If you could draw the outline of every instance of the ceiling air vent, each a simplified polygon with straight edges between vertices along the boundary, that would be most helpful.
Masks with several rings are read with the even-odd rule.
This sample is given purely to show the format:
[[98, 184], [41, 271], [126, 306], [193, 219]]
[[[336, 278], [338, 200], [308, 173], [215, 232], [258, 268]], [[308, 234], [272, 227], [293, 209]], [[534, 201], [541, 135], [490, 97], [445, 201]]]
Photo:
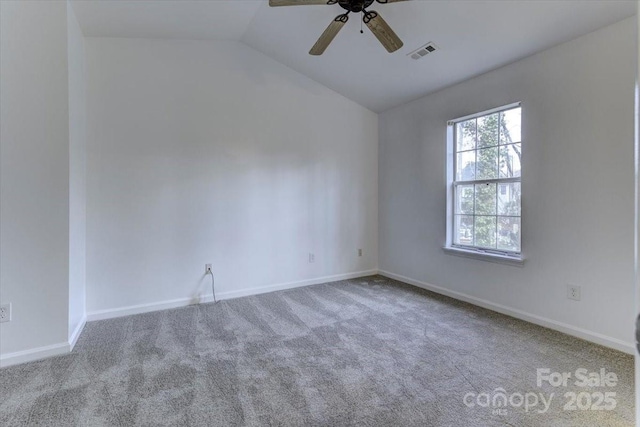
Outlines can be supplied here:
[[425, 45], [414, 51], [408, 54], [412, 59], [417, 60], [422, 58], [431, 53], [435, 52], [438, 48], [431, 42], [430, 42]]

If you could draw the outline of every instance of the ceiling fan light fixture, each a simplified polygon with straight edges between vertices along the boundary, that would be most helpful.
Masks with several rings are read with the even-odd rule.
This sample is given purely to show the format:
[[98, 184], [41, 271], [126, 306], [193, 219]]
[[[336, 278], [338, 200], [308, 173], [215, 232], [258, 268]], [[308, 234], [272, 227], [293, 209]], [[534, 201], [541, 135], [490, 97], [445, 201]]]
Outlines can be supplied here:
[[403, 46], [403, 42], [380, 15], [375, 11], [370, 11], [366, 9], [376, 1], [381, 4], [400, 2], [409, 0], [269, 0], [269, 5], [273, 7], [283, 6], [304, 5], [329, 5], [338, 4], [347, 12], [336, 17], [328, 26], [312, 48], [309, 53], [315, 56], [322, 55], [328, 46], [333, 40], [348, 20], [348, 13], [362, 13], [362, 19], [365, 24], [389, 53], [395, 52]]

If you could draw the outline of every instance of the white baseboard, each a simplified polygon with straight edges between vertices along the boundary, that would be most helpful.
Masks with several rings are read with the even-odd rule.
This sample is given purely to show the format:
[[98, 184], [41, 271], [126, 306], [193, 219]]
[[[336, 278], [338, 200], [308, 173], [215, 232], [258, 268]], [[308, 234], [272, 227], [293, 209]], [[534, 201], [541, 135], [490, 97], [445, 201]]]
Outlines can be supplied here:
[[[183, 307], [197, 303], [209, 302], [213, 301], [212, 293], [199, 298], [184, 298], [153, 303], [136, 305], [118, 308], [95, 311], [87, 314], [87, 321], [94, 321], [150, 312], [167, 309]], [[218, 300], [229, 299], [301, 287], [324, 283], [361, 277], [377, 274], [377, 269], [327, 276], [317, 278], [265, 286], [225, 292], [216, 295]]]
[[199, 299], [191, 298], [183, 298], [153, 303], [135, 305], [118, 308], [94, 311], [94, 312], [87, 313], [87, 322], [121, 317], [175, 308], [183, 307], [194, 304], [198, 302], [208, 302], [212, 301], [212, 295], [210, 294], [204, 296]]
[[289, 289], [295, 288], [350, 279], [374, 275], [378, 273], [377, 269], [363, 271], [329, 276], [328, 276], [300, 281], [290, 282], [262, 287], [258, 287], [236, 291], [225, 292], [220, 294], [220, 299], [231, 299], [245, 296], [254, 295]]
[[601, 345], [633, 355], [635, 354], [635, 348], [633, 343], [614, 338], [567, 324], [508, 307], [462, 293], [393, 273], [388, 271], [380, 270], [377, 274], [421, 288], [478, 306], [522, 320], [548, 328]]
[[69, 344], [70, 350], [68, 351], [72, 351], [76, 344], [80, 335], [83, 330], [87, 320], [86, 314], [85, 314], [78, 325], [72, 333], [69, 338]]
[[11, 366], [23, 363], [30, 362], [50, 357], [67, 354], [71, 351], [69, 342], [60, 343], [51, 345], [27, 350], [5, 354], [0, 356], [0, 368]]
[[69, 337], [68, 342], [55, 344], [47, 346], [0, 355], [0, 368], [2, 368], [15, 365], [39, 360], [55, 356], [64, 355], [69, 353], [73, 350], [82, 331], [86, 323], [86, 316], [84, 316], [76, 328]]

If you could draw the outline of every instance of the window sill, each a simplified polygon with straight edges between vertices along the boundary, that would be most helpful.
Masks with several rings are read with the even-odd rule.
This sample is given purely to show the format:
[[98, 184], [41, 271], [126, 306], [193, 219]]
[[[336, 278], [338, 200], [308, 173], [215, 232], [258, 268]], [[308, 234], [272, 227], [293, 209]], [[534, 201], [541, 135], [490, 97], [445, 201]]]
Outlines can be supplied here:
[[509, 265], [523, 267], [525, 260], [523, 257], [517, 257], [483, 252], [452, 247], [442, 247], [443, 251], [448, 254], [469, 258], [477, 259], [491, 262]]

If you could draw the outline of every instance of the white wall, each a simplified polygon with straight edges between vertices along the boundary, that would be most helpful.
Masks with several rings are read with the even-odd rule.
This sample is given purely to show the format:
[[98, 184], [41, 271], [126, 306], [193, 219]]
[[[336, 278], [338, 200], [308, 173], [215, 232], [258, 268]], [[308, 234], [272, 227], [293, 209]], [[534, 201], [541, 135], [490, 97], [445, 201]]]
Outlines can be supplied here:
[[69, 266], [69, 136], [66, 2], [2, 2], [0, 6], [0, 265], [0, 302], [13, 304], [13, 321], [0, 325], [0, 354], [5, 360], [8, 354], [50, 346], [51, 352], [65, 346], [68, 338]]
[[86, 100], [86, 91], [84, 38], [71, 5], [67, 7], [68, 37], [68, 70], [69, 92], [69, 153], [70, 157], [69, 168], [70, 179], [69, 220], [70, 227], [69, 244], [69, 340], [73, 342], [84, 321], [86, 294], [85, 290], [86, 272]]
[[[380, 232], [380, 269], [425, 283], [545, 319], [556, 326], [564, 324], [577, 333], [581, 330], [612, 345], [631, 351], [633, 327], [633, 194], [634, 188], [633, 139], [633, 112], [636, 51], [634, 17], [619, 23], [384, 113], [380, 115]], [[522, 100], [523, 116], [523, 224], [522, 237], [525, 266], [518, 267], [459, 257], [443, 253], [446, 219], [445, 136], [447, 120], [510, 103]], [[566, 299], [566, 283], [582, 285], [582, 301], [577, 302]]]
[[[268, 286], [372, 269], [377, 267], [377, 115], [238, 42], [219, 42], [89, 38], [85, 41], [88, 66], [87, 214], [87, 312], [92, 313], [121, 309], [128, 306], [156, 304], [168, 301], [179, 304], [211, 294], [209, 278], [203, 277], [205, 263], [212, 263], [219, 296], [238, 295]], [[308, 252], [315, 252], [315, 264], [308, 263]], [[364, 248], [364, 257], [358, 257], [357, 249]]]

